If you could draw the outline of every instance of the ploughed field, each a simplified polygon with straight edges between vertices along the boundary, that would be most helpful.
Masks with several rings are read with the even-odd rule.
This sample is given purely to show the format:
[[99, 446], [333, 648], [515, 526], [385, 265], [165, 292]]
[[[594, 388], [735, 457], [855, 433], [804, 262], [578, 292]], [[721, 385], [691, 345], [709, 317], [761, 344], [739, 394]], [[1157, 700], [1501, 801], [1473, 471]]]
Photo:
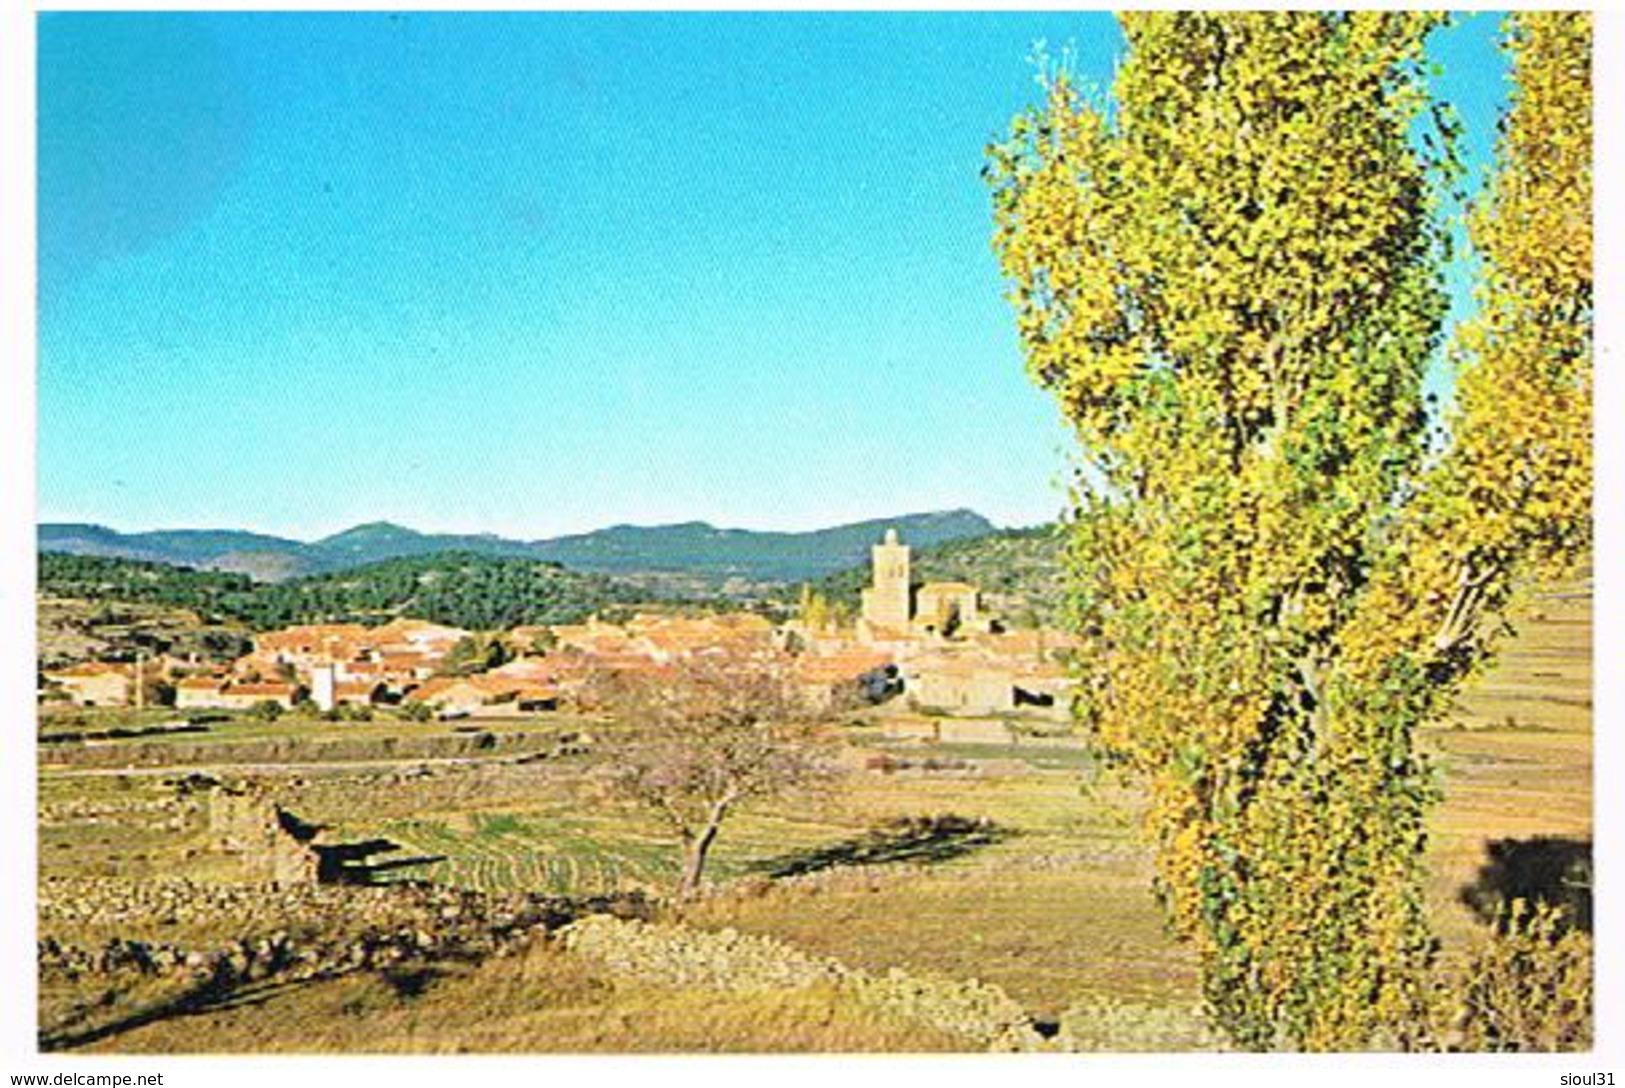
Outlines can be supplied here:
[[1439, 769], [1445, 797], [1430, 821], [1430, 906], [1448, 954], [1482, 932], [1482, 919], [1470, 901], [1497, 890], [1505, 897], [1558, 884], [1571, 889], [1563, 898], [1589, 905], [1590, 853], [1593, 833], [1592, 658], [1592, 593], [1590, 579], [1538, 589], [1519, 604], [1509, 617], [1514, 630], [1494, 666], [1472, 684], [1460, 701], [1453, 728], [1429, 731], [1421, 741]]
[[[460, 727], [461, 723], [211, 722], [208, 733], [156, 733], [41, 745], [39, 852], [41, 957], [41, 1039], [48, 1048], [129, 1051], [339, 1051], [956, 1050], [1041, 1047], [1172, 1049], [1217, 1046], [1199, 1021], [1196, 964], [1163, 930], [1138, 829], [1140, 799], [1131, 786], [1095, 773], [1074, 739], [942, 744], [917, 738], [927, 729], [847, 726], [846, 774], [825, 790], [742, 812], [725, 826], [710, 867], [711, 893], [676, 920], [654, 902], [676, 876], [677, 852], [649, 819], [611, 800], [601, 775], [614, 750], [614, 723], [544, 716]], [[1591, 833], [1589, 595], [1581, 586], [1534, 599], [1498, 669], [1479, 681], [1454, 725], [1426, 734], [1447, 796], [1432, 818], [1430, 898], [1449, 963], [1486, 932], [1475, 904], [1528, 869], [1588, 848]], [[276, 893], [245, 888], [238, 859], [219, 850], [198, 778], [253, 782], [329, 842], [388, 844], [365, 860], [378, 887], [330, 886]], [[596, 910], [630, 917], [623, 937], [570, 938], [572, 923]], [[118, 724], [108, 712], [86, 715], [79, 732]]]

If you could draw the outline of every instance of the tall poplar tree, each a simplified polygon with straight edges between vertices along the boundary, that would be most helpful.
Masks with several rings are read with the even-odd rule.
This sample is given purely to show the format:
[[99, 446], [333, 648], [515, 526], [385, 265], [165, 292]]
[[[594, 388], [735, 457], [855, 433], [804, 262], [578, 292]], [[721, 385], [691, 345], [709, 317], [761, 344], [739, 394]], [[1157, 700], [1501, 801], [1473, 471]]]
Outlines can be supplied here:
[[[1513, 111], [1492, 206], [1474, 233], [1491, 265], [1485, 317], [1466, 345], [1473, 359], [1443, 456], [1429, 458], [1423, 375], [1441, 341], [1444, 234], [1432, 197], [1451, 170], [1448, 153], [1418, 151], [1419, 118], [1443, 122], [1422, 146], [1449, 148], [1449, 117], [1433, 108], [1419, 73], [1433, 17], [1413, 13], [1139, 13], [1122, 19], [1129, 50], [1108, 108], [1094, 108], [1063, 74], [1048, 81], [1048, 101], [1015, 121], [1008, 141], [989, 149], [997, 248], [1009, 284], [1030, 374], [1056, 395], [1080, 440], [1088, 483], [1079, 492], [1069, 563], [1082, 646], [1082, 713], [1102, 749], [1148, 783], [1159, 892], [1177, 932], [1197, 945], [1209, 1009], [1242, 1046], [1422, 1046], [1433, 942], [1422, 909], [1423, 817], [1436, 794], [1414, 736], [1488, 651], [1503, 603], [1532, 547], [1554, 562], [1583, 546], [1590, 465], [1576, 451], [1585, 444], [1589, 292], [1583, 307], [1521, 316], [1527, 294], [1499, 252], [1524, 245], [1503, 239], [1507, 201], [1530, 198], [1519, 164], [1544, 140]], [[1534, 260], [1539, 275], [1563, 278], [1590, 259]], [[1589, 212], [1551, 213], [1589, 246]], [[1519, 79], [1544, 37], [1524, 20]], [[1589, 83], [1571, 71], [1542, 110]], [[1590, 171], [1565, 127], [1565, 169]]]

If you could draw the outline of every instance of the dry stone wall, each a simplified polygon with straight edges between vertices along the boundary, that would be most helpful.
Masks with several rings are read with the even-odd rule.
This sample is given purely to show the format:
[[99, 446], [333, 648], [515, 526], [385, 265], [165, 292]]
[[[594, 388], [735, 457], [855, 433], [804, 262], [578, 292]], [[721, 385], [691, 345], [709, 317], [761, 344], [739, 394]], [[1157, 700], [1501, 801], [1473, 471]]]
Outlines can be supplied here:
[[207, 792], [207, 825], [216, 849], [237, 857], [246, 878], [252, 882], [281, 887], [316, 884], [319, 873], [318, 857], [309, 844], [298, 840], [284, 823], [282, 810], [266, 795], [251, 789], [235, 790], [220, 788]]
[[833, 959], [808, 955], [772, 938], [741, 934], [731, 929], [709, 932], [674, 924], [653, 924], [633, 919], [591, 916], [567, 926], [557, 936], [570, 951], [593, 957], [614, 973], [671, 986], [696, 987], [744, 993], [801, 988], [821, 983], [835, 984], [862, 1004], [960, 1035], [972, 1049], [999, 1051], [1028, 1051], [1048, 1049], [1025, 1010], [998, 987], [972, 980], [959, 981], [892, 970], [880, 976], [846, 966]]
[[[635, 895], [576, 901], [523, 893], [492, 895], [426, 884], [371, 887], [214, 885], [175, 881], [122, 885], [75, 879], [42, 882], [37, 960], [42, 982], [93, 979], [115, 987], [146, 978], [222, 992], [272, 979], [292, 982], [450, 959], [475, 960], [508, 953], [531, 939], [555, 939], [573, 953], [592, 957], [613, 975], [669, 986], [748, 994], [832, 985], [860, 1005], [960, 1036], [968, 1049], [1009, 1052], [1210, 1050], [1224, 1047], [1196, 1010], [1161, 1009], [1101, 999], [1080, 1003], [1063, 1014], [1052, 1038], [1043, 1037], [1026, 1011], [997, 985], [894, 970], [881, 973], [859, 970], [763, 936], [650, 922], [655, 904]], [[198, 927], [221, 936], [188, 940], [152, 936]]]
[[[42, 886], [37, 957], [42, 979], [125, 974], [178, 978], [229, 986], [273, 977], [306, 978], [380, 968], [413, 959], [481, 958], [562, 926], [585, 911], [604, 911], [632, 916], [649, 914], [653, 906], [637, 895], [574, 900], [528, 894], [490, 895], [429, 885], [379, 887], [200, 885], [182, 881], [111, 889], [94, 887], [91, 881], [54, 881]], [[238, 933], [206, 944], [136, 937], [185, 923], [202, 923], [211, 930]], [[93, 927], [127, 934], [98, 941], [75, 940], [71, 935]]]
[[573, 733], [480, 731], [375, 737], [310, 737], [294, 735], [261, 740], [218, 740], [183, 742], [147, 740], [54, 744], [41, 752], [41, 763], [84, 768], [145, 767], [351, 762], [462, 758], [519, 757], [529, 760], [564, 757], [587, 751], [586, 741]]
[[430, 884], [399, 884], [378, 886], [211, 884], [182, 879], [136, 883], [107, 882], [88, 878], [59, 878], [40, 882], [38, 924], [41, 933], [69, 933], [90, 927], [132, 933], [157, 931], [166, 926], [204, 926], [253, 932], [273, 928], [344, 932], [404, 925], [431, 925], [443, 929], [505, 930], [533, 917], [550, 918], [561, 924], [580, 912], [597, 911], [642, 916], [652, 912], [653, 905], [637, 894], [575, 899], [528, 893], [491, 894]]
[[1229, 1046], [1222, 1034], [1212, 1029], [1199, 1008], [1171, 1008], [1124, 1002], [1106, 998], [1097, 998], [1076, 1003], [1060, 1016], [1055, 1042], [1062, 1050], [1075, 1051], [1153, 1052], [1229, 1050]]

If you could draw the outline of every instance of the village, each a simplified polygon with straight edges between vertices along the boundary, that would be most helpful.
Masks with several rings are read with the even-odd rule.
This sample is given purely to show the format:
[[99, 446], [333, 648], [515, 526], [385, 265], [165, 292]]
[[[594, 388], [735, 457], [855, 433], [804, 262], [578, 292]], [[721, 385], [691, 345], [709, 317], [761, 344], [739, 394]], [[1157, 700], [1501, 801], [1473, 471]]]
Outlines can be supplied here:
[[90, 661], [42, 672], [41, 703], [124, 708], [171, 701], [176, 709], [284, 712], [306, 709], [326, 714], [369, 716], [374, 708], [392, 708], [419, 718], [506, 717], [578, 708], [588, 679], [604, 672], [657, 674], [688, 658], [724, 657], [737, 661], [786, 661], [803, 696], [817, 708], [895, 700], [914, 711], [951, 716], [1019, 715], [1062, 724], [1068, 720], [1070, 681], [1064, 658], [1075, 643], [1065, 632], [1041, 627], [1013, 629], [984, 608], [979, 587], [961, 582], [913, 582], [910, 547], [892, 531], [872, 547], [872, 577], [852, 623], [823, 608], [779, 624], [745, 611], [691, 617], [645, 612], [617, 624], [592, 617], [580, 624], [517, 627], [503, 632], [477, 632], [402, 616], [378, 626], [350, 623], [300, 625], [257, 634], [250, 652], [223, 666], [168, 654], [133, 662]]

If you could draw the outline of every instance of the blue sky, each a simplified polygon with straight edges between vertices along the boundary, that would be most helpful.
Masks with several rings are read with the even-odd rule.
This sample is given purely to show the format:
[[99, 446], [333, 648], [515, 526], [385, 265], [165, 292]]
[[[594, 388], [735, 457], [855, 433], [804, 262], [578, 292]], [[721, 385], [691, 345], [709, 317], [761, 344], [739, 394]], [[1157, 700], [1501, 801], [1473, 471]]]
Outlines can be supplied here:
[[[1049, 400], [1026, 381], [992, 252], [981, 150], [1038, 91], [1028, 57], [1036, 40], [1073, 48], [1081, 75], [1107, 86], [1121, 37], [1104, 13], [350, 15], [45, 14], [39, 21], [39, 518], [94, 521], [122, 528], [235, 525], [308, 538], [381, 517], [427, 530], [490, 531], [533, 538], [615, 523], [698, 519], [753, 528], [805, 528], [908, 511], [969, 506], [1006, 525], [1055, 516], [1070, 441]], [[1483, 170], [1505, 81], [1493, 15], [1476, 15], [1438, 36], [1442, 91], [1468, 123], [1468, 163]]]

